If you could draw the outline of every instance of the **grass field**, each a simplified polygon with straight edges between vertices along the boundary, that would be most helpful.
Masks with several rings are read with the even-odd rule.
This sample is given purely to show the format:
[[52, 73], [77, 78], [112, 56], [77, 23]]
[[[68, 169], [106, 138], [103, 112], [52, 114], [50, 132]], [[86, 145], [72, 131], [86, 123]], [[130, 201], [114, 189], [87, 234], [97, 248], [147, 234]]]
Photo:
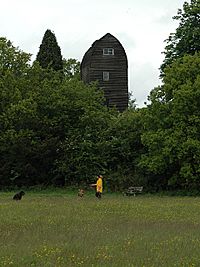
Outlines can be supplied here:
[[115, 266], [124, 267], [133, 266], [137, 267], [148, 266], [179, 266], [200, 266], [200, 197], [169, 197], [147, 196], [125, 197], [121, 195], [105, 194], [101, 200], [96, 199], [92, 194], [86, 194], [84, 198], [78, 198], [75, 193], [64, 191], [55, 192], [28, 192], [22, 200], [17, 202], [12, 200], [12, 192], [0, 193], [0, 266], [29, 267], [33, 266], [42, 267], [90, 266], [109, 267]]

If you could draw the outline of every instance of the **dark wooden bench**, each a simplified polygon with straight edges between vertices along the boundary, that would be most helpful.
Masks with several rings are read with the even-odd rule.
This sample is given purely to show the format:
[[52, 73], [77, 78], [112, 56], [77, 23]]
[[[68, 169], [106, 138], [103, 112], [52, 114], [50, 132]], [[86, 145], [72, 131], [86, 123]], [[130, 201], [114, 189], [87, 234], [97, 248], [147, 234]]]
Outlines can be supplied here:
[[127, 188], [124, 193], [124, 195], [129, 196], [134, 195], [132, 196], [136, 196], [137, 193], [142, 193], [143, 189], [143, 186], [139, 187], [139, 186], [136, 187], [134, 186]]

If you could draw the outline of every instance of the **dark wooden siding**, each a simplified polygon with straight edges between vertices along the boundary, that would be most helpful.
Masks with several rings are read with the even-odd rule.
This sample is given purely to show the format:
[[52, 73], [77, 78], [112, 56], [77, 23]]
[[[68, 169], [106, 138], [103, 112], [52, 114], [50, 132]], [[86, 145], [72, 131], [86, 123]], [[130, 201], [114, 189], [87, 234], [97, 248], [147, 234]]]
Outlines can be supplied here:
[[[128, 104], [128, 67], [126, 54], [121, 44], [115, 37], [110, 34], [107, 34], [100, 39], [94, 42], [92, 46], [86, 53], [83, 58], [81, 65], [81, 74], [82, 80], [88, 83], [92, 81], [98, 80], [99, 87], [103, 88], [108, 105], [111, 106], [115, 105], [119, 111], [123, 111], [127, 108]], [[114, 55], [103, 55], [103, 48], [114, 48]], [[103, 81], [103, 72], [109, 72], [109, 81]]]

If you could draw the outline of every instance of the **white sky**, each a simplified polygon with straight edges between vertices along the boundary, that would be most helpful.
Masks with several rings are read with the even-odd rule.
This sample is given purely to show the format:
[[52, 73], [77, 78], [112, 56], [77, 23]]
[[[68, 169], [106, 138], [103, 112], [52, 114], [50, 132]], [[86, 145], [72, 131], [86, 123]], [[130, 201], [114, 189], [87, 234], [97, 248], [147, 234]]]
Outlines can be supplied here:
[[32, 60], [34, 60], [45, 32], [48, 28], [55, 33], [56, 37], [64, 58], [74, 58], [81, 61], [84, 54], [94, 41], [100, 38], [108, 32], [115, 36], [121, 43], [125, 49], [128, 58], [129, 74], [129, 90], [136, 99], [136, 103], [141, 107], [152, 89], [156, 86], [160, 84], [159, 75], [159, 68], [163, 61], [164, 57], [161, 53], [164, 49], [165, 45], [164, 40], [167, 39], [170, 33], [175, 31], [178, 25], [171, 17], [177, 14], [178, 9], [183, 7], [184, 0], [142, 0], [138, 1], [134, 0], [56, 0], [0, 0], [0, 36], [9, 39], [16, 46], [25, 52], [33, 54]]

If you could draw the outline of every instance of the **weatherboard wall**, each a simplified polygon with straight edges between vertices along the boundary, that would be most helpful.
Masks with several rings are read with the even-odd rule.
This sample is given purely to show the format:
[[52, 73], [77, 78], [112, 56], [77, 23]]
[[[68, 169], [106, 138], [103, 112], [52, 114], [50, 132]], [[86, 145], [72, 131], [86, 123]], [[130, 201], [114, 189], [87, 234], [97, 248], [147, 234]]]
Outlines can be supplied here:
[[[93, 44], [84, 55], [81, 65], [81, 79], [87, 83], [94, 81], [98, 81], [99, 87], [103, 89], [106, 99], [107, 104], [109, 107], [114, 106], [120, 111], [124, 111], [128, 106], [128, 68], [127, 57], [124, 49], [119, 41], [115, 37], [110, 34], [107, 34], [100, 39], [94, 42]], [[114, 49], [114, 55], [103, 55], [103, 48], [110, 48]], [[105, 81], [103, 79], [103, 72], [109, 72], [109, 80]]]

